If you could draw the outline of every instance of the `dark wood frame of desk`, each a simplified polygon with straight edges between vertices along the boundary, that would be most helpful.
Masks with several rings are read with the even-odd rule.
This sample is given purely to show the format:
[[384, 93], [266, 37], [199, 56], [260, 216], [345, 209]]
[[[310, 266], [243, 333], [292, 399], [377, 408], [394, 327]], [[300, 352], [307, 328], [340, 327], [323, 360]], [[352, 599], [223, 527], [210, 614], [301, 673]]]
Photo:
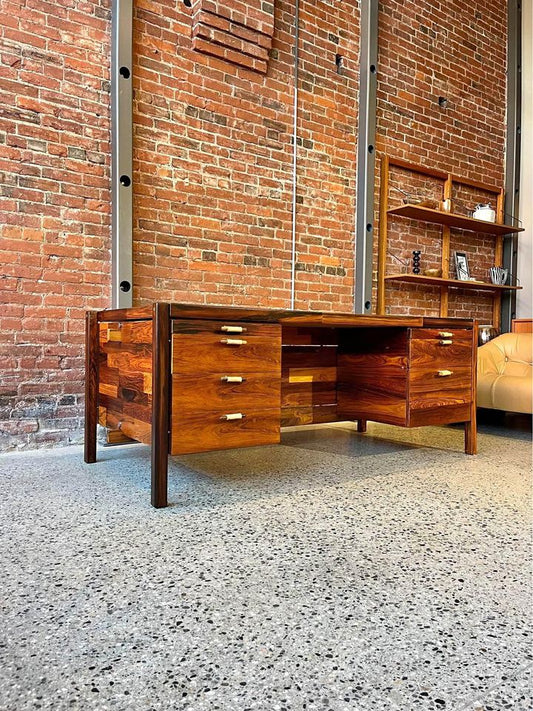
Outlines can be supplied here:
[[[469, 319], [377, 316], [174, 304], [157, 302], [151, 307], [87, 312], [86, 322], [85, 462], [96, 462], [96, 434], [98, 422], [121, 431], [131, 439], [151, 444], [151, 499], [153, 507], [167, 506], [167, 481], [168, 455], [179, 452], [180, 428], [184, 423], [177, 424], [173, 395], [179, 388], [173, 379], [180, 366], [173, 365], [173, 339], [192, 338], [192, 345], [205, 343], [207, 329], [229, 322], [244, 330], [279, 327], [279, 332], [296, 334], [296, 348], [301, 348], [302, 334], [310, 343], [309, 354], [321, 346], [312, 344], [317, 333], [337, 334], [339, 372], [343, 375], [335, 384], [343, 405], [341, 416], [327, 414], [327, 408], [306, 408], [319, 414], [301, 418], [302, 409], [287, 408], [282, 419], [282, 409], [270, 410], [269, 432], [248, 433], [244, 446], [278, 442], [281, 425], [347, 420], [356, 420], [358, 432], [365, 432], [367, 419], [408, 427], [463, 422], [465, 430], [465, 453], [476, 454], [476, 378], [477, 324]], [[280, 341], [268, 351], [272, 360], [268, 366], [271, 386], [280, 389], [282, 350]], [[452, 375], [452, 370], [442, 370], [444, 354], [458, 365], [456, 375], [447, 381], [443, 398], [437, 375]], [[212, 443], [202, 444], [202, 425], [196, 424], [199, 445], [192, 452], [221, 448]], [[128, 373], [121, 375], [109, 368], [106, 351], [115, 359], [111, 362], [118, 370], [125, 362]], [[213, 347], [200, 345], [198, 349], [198, 381], [202, 376], [201, 351]], [[354, 343], [353, 329], [364, 336], [362, 343]], [[257, 336], [258, 352], [265, 350], [264, 342]], [[122, 341], [130, 338], [130, 350], [124, 351]], [[111, 342], [101, 344], [104, 333]], [[238, 443], [221, 447], [243, 446]], [[395, 398], [391, 407], [391, 391]], [[271, 433], [277, 429], [277, 439]]]

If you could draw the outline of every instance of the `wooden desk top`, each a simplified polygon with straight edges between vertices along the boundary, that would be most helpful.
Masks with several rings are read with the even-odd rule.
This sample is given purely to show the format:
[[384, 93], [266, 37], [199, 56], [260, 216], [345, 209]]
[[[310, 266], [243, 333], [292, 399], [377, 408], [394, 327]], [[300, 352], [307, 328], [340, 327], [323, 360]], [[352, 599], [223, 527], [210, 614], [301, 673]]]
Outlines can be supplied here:
[[[170, 303], [170, 318], [251, 321], [275, 323], [297, 326], [330, 327], [421, 327], [425, 326], [439, 328], [447, 325], [459, 328], [473, 328], [475, 322], [471, 319], [444, 318], [417, 316], [392, 316], [360, 315], [345, 313], [255, 308], [176, 303]], [[154, 305], [131, 308], [99, 311], [97, 317], [100, 322], [138, 320], [152, 320]]]

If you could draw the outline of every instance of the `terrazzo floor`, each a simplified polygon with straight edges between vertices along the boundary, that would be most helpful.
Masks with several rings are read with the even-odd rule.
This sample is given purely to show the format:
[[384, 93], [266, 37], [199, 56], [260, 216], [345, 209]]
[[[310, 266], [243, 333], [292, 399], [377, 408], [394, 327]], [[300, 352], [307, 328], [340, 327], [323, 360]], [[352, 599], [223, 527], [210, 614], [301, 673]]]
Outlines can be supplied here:
[[462, 455], [462, 431], [456, 428], [428, 428], [410, 431], [370, 424], [368, 435], [357, 434], [350, 424], [285, 431], [282, 445], [172, 458], [170, 466], [170, 508], [156, 511], [149, 506], [149, 448], [142, 446], [99, 448], [99, 462], [85, 466], [80, 447], [0, 456], [1, 547], [0, 704], [1, 711], [51, 710], [308, 711], [490, 711], [531, 709], [531, 436], [527, 429], [503, 429], [489, 424], [481, 427], [479, 456]]

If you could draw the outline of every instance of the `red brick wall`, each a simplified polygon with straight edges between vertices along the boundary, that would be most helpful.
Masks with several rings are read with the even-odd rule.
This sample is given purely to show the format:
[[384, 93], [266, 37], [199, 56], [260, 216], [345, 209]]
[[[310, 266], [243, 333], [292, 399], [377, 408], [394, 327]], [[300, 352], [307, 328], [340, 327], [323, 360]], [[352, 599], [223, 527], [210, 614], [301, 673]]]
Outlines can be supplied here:
[[[79, 440], [83, 375], [83, 310], [108, 306], [110, 302], [109, 104], [110, 0], [70, 0], [66, 2], [3, 0], [0, 33], [0, 208], [4, 216], [0, 246], [2, 310], [0, 314], [3, 366], [0, 395], [0, 448]], [[242, 305], [289, 306], [291, 286], [291, 238], [294, 0], [275, 0], [274, 31], [267, 72], [249, 70], [193, 48], [191, 28], [199, 0], [189, 9], [178, 0], [136, 0], [134, 24], [134, 304], [157, 299]], [[383, 151], [497, 183], [502, 181], [505, 104], [505, 5], [453, 0], [445, 5], [388, 0], [381, 3], [377, 159]], [[354, 0], [328, 3], [300, 0], [298, 175], [296, 230], [296, 308], [351, 310], [353, 301], [356, 130], [358, 105], [359, 4]], [[390, 294], [391, 311], [435, 311], [427, 299], [431, 292], [409, 289]], [[237, 3], [241, 11], [251, 8], [263, 23], [269, 3]], [[419, 233], [416, 241], [427, 239], [426, 256], [436, 259], [436, 235]], [[415, 233], [403, 227], [393, 241], [401, 252]], [[488, 300], [476, 297], [475, 315], [486, 313]], [[492, 244], [480, 242], [475, 247], [484, 260]], [[202, 9], [217, 7], [217, 0], [201, 0]], [[448, 109], [439, 109], [438, 96], [448, 97]], [[342, 74], [337, 73], [336, 54], [343, 58]], [[451, 305], [462, 314], [460, 296]]]
[[[292, 156], [294, 82], [294, 1], [278, 0], [275, 5], [275, 34], [266, 76], [192, 50], [191, 19], [195, 9], [169, 0], [139, 5], [135, 21], [135, 165], [135, 254], [134, 297], [136, 304], [159, 299], [277, 307], [288, 307], [291, 293]], [[356, 0], [336, 5], [300, 0], [298, 135], [298, 175], [296, 308], [351, 310], [353, 301], [353, 273], [358, 65], [358, 17]], [[344, 74], [337, 74], [336, 54], [344, 56]]]
[[86, 308], [101, 308], [109, 304], [110, 245], [109, 234], [110, 197], [109, 188], [109, 52], [110, 44], [109, 3], [105, 0], [61, 2], [3, 0], [0, 4], [0, 356], [0, 448], [41, 445], [78, 439], [82, 420], [81, 397], [83, 378], [83, 315]]
[[[380, 36], [377, 129], [378, 169], [380, 156], [384, 153], [471, 179], [499, 186], [503, 184], [505, 136], [507, 3], [502, 0], [487, 5], [478, 1], [452, 0], [443, 4], [410, 0], [386, 0], [380, 4], [379, 27]], [[398, 218], [391, 221], [389, 233], [389, 252], [401, 258], [410, 258], [412, 249], [422, 249], [422, 264], [427, 268], [439, 266], [439, 231], [414, 221]], [[386, 300], [388, 313], [439, 314], [439, 290], [388, 284]], [[493, 260], [494, 240], [468, 233], [452, 233], [451, 250], [458, 249], [468, 252], [472, 276], [488, 280], [487, 271]], [[469, 291], [450, 290], [449, 315], [476, 317], [489, 324], [492, 319], [492, 298]], [[389, 254], [387, 265], [388, 274], [399, 269], [397, 261]], [[480, 192], [462, 203], [474, 205], [486, 196]], [[438, 101], [439, 96], [448, 99], [447, 108], [440, 108]], [[402, 195], [392, 190], [391, 198], [401, 202]], [[467, 214], [464, 205], [458, 206], [458, 211]]]

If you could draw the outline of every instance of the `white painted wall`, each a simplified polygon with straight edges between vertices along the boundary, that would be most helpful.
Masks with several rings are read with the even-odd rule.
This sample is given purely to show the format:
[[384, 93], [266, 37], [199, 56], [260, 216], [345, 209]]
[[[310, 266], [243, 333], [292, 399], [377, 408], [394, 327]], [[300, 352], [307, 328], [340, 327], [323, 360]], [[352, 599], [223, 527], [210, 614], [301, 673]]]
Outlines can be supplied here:
[[518, 277], [523, 290], [517, 292], [517, 318], [527, 318], [533, 316], [533, 162], [533, 0], [524, 0], [522, 4], [522, 94], [521, 149], [520, 205], [519, 216], [526, 231], [518, 235]]

